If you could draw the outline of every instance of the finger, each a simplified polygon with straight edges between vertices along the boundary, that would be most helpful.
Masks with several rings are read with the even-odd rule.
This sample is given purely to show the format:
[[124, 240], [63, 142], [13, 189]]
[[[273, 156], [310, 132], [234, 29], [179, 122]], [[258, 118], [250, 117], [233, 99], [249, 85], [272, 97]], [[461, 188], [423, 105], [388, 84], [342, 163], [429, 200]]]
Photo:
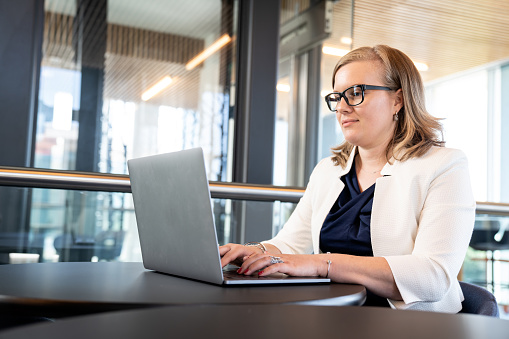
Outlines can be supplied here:
[[219, 249], [220, 256], [222, 256], [231, 250], [231, 245], [230, 247], [228, 243], [227, 245], [220, 246]]
[[230, 250], [225, 252], [221, 259], [221, 263], [222, 267], [226, 266], [227, 264], [232, 263], [239, 266], [242, 265], [243, 259], [243, 258], [247, 256], [246, 250], [245, 246], [235, 245], [237, 244], [231, 244], [231, 246], [227, 245], [224, 245], [230, 247]]
[[266, 268], [268, 266], [273, 265], [272, 260], [273, 256], [266, 254], [259, 254], [261, 255], [256, 255], [252, 257], [245, 261], [241, 268], [242, 270], [239, 271], [239, 273], [250, 275], [258, 271], [259, 270]]
[[231, 252], [226, 253], [221, 259], [221, 266], [224, 267], [229, 264], [234, 262], [237, 258], [236, 256], [231, 254]]
[[264, 268], [258, 272], [258, 276], [262, 277], [263, 276], [269, 275], [275, 273], [284, 273], [288, 274], [287, 271], [287, 267], [289, 266], [284, 264], [286, 263], [276, 263], [278, 264], [273, 264]]
[[236, 254], [235, 248], [233, 248], [229, 247], [222, 255], [220, 251], [221, 257], [221, 266], [224, 267], [230, 263], [236, 260], [239, 257]]
[[[249, 259], [250, 257], [260, 254], [260, 253], [255, 251], [243, 257], [243, 261], [245, 261]], [[269, 253], [265, 251], [261, 254], [267, 254]]]
[[253, 269], [250, 269], [251, 264], [252, 265], [261, 258], [265, 255], [260, 254], [252, 253], [249, 255], [247, 255], [243, 257], [243, 263], [238, 271], [238, 273], [242, 274], [246, 274], [247, 271], [253, 271]]

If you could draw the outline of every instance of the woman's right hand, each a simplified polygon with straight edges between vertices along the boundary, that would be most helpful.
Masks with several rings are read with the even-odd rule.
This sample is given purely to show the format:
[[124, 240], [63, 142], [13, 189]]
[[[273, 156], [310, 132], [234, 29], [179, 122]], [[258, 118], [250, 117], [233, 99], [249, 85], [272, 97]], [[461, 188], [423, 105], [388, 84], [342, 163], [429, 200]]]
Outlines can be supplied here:
[[252, 255], [261, 254], [263, 253], [263, 250], [256, 246], [248, 246], [237, 244], [230, 243], [219, 247], [219, 251], [221, 258], [221, 266], [224, 267], [228, 264], [232, 264], [236, 265], [240, 267], [244, 261]]

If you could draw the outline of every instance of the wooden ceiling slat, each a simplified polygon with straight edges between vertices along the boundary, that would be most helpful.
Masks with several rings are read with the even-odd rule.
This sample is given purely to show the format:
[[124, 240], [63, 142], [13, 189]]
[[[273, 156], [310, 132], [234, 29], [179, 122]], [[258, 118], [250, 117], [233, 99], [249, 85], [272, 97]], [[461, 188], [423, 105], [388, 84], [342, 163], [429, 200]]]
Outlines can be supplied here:
[[453, 0], [393, 0], [389, 1], [367, 0], [355, 0], [353, 41], [354, 48], [366, 45], [387, 44], [400, 49], [416, 61], [427, 63], [430, 68], [428, 72], [421, 72], [425, 81], [462, 71], [495, 61], [509, 59], [509, 0], [489, 0], [479, 1], [463, 0], [459, 1]]
[[509, 21], [509, 15], [505, 21], [495, 20], [491, 16], [491, 20], [480, 20], [474, 21], [458, 20], [453, 17], [443, 17], [428, 15], [425, 13], [421, 13], [409, 11], [403, 16], [396, 15], [387, 17], [383, 17], [377, 16], [376, 12], [371, 8], [365, 12], [360, 9], [356, 9], [356, 13], [354, 26], [357, 30], [365, 23], [369, 23], [369, 27], [377, 27], [396, 30], [406, 27], [414, 32], [422, 31], [430, 35], [448, 35], [455, 38], [470, 41], [478, 39], [481, 40], [488, 38], [499, 40], [508, 35], [507, 24]]

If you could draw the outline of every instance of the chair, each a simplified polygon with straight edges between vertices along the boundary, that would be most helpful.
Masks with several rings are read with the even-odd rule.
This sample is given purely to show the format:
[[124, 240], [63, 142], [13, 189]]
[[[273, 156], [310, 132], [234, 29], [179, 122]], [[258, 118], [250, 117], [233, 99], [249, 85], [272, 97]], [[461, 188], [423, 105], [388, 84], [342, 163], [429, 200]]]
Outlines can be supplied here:
[[59, 256], [59, 261], [64, 262], [89, 262], [93, 258], [94, 252], [95, 240], [92, 238], [75, 237], [73, 233], [65, 233], [58, 236], [54, 238], [54, 247], [56, 251]]
[[94, 237], [76, 237], [72, 232], [63, 234], [56, 237], [54, 241], [54, 246], [56, 251], [59, 256], [59, 261], [82, 262], [86, 262], [91, 261], [93, 256], [95, 255], [99, 261], [104, 260], [110, 261], [115, 259], [120, 256], [125, 235], [125, 231], [102, 231]]
[[506, 228], [501, 226], [500, 221], [487, 219], [488, 220], [476, 220], [472, 236], [470, 241], [470, 245], [473, 249], [486, 252], [490, 254], [486, 256], [486, 262], [491, 262], [491, 282], [486, 281], [486, 285], [491, 285], [493, 291], [495, 288], [495, 261], [497, 261], [494, 257], [494, 251], [500, 251], [509, 250], [509, 232], [506, 232]]
[[460, 281], [460, 285], [465, 298], [462, 304], [462, 309], [459, 313], [475, 314], [489, 316], [499, 318], [499, 310], [497, 302], [495, 297], [492, 293], [485, 289], [479, 286], [472, 284]]
[[95, 254], [99, 261], [104, 260], [110, 261], [116, 259], [121, 253], [122, 248], [125, 235], [125, 231], [113, 231], [109, 230], [107, 231], [103, 231], [97, 234], [95, 238]]

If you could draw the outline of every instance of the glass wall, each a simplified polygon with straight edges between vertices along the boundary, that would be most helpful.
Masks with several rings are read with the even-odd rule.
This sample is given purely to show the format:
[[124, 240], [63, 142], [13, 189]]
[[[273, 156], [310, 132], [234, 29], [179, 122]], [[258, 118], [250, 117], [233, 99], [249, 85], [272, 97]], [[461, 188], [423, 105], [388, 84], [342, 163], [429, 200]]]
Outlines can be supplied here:
[[38, 118], [35, 154], [35, 167], [58, 169], [81, 170], [126, 174], [126, 159], [199, 146], [204, 147], [210, 180], [226, 180], [226, 175], [229, 110], [236, 103], [231, 93], [231, 80], [235, 57], [234, 1], [148, 1], [96, 0], [92, 1], [46, 0]]
[[[448, 147], [462, 149], [470, 160], [469, 165], [473, 185], [474, 195], [478, 201], [499, 201], [499, 197], [494, 196], [494, 192], [490, 192], [490, 196], [488, 200], [488, 190], [493, 189], [492, 185], [488, 186], [488, 171], [491, 177], [494, 173], [494, 154], [489, 154], [488, 149], [494, 146], [493, 139], [496, 135], [487, 131], [494, 131], [494, 111], [490, 104], [489, 88], [495, 88], [494, 78], [489, 78], [489, 70], [483, 69], [466, 74], [426, 84], [428, 110], [438, 117], [443, 118], [442, 123], [444, 127], [444, 138]], [[476, 88], [474, 100], [471, 93], [471, 88]], [[500, 149], [499, 145], [492, 150]]]
[[280, 44], [280, 55], [277, 91], [277, 110], [274, 179], [274, 184], [279, 185], [305, 186], [312, 170], [318, 160], [330, 155], [330, 147], [342, 142], [342, 135], [334, 114], [327, 109], [323, 97], [332, 90], [331, 79], [332, 71], [340, 55], [352, 48], [353, 0], [315, 2], [314, 1], [282, 1]]
[[[28, 232], [0, 233], [0, 264], [30, 262], [87, 261], [119, 261], [130, 262], [142, 260], [141, 252], [131, 193], [111, 192], [75, 191], [52, 189], [39, 189], [17, 188], [17, 190], [34, 197], [29, 215], [31, 226]], [[241, 220], [246, 209], [263, 213], [268, 210], [274, 211], [274, 216], [271, 221], [274, 235], [279, 231], [288, 218], [291, 210], [295, 207], [294, 203], [283, 202], [247, 201], [224, 199], [213, 199], [212, 209], [219, 245], [235, 241], [236, 233], [242, 229]], [[0, 186], [0, 191], [12, 189]], [[86, 219], [91, 215], [93, 219]]]
[[[63, 0], [45, 0], [45, 10], [43, 44], [34, 162], [36, 168], [127, 174], [127, 159], [201, 146], [204, 150], [208, 179], [222, 181], [227, 180], [228, 150], [231, 141], [229, 124], [231, 108], [236, 104], [232, 88], [232, 80], [236, 57], [235, 2], [200, 0], [187, 1]], [[114, 236], [115, 241], [127, 243], [125, 247], [130, 249], [134, 238], [132, 213], [123, 213], [133, 205], [124, 194], [44, 190], [34, 190], [31, 196], [32, 212], [30, 219], [30, 232], [54, 236], [67, 246], [69, 242], [96, 241], [100, 238]], [[122, 259], [137, 257], [139, 250], [129, 254], [123, 252]], [[77, 260], [77, 257], [60, 255], [60, 259]], [[54, 254], [45, 252], [44, 260], [48, 260]]]
[[500, 155], [500, 171], [499, 169], [500, 177], [500, 201], [509, 202], [509, 176], [505, 173], [509, 173], [509, 153], [507, 150], [509, 147], [509, 96], [506, 94], [509, 93], [509, 61], [500, 68], [500, 106], [499, 110], [500, 114], [500, 120], [497, 121], [500, 133], [500, 149], [498, 150]]
[[336, 119], [336, 115], [327, 108], [324, 99], [326, 95], [332, 91], [332, 75], [334, 68], [340, 57], [352, 49], [353, 40], [354, 10], [354, 0], [346, 0], [336, 3], [333, 10], [332, 25], [332, 31], [330, 37], [324, 41], [322, 50], [323, 56], [321, 66], [321, 78], [319, 116], [320, 116], [318, 147], [318, 158], [320, 159], [331, 155], [331, 148], [339, 144], [344, 140], [340, 126]]

